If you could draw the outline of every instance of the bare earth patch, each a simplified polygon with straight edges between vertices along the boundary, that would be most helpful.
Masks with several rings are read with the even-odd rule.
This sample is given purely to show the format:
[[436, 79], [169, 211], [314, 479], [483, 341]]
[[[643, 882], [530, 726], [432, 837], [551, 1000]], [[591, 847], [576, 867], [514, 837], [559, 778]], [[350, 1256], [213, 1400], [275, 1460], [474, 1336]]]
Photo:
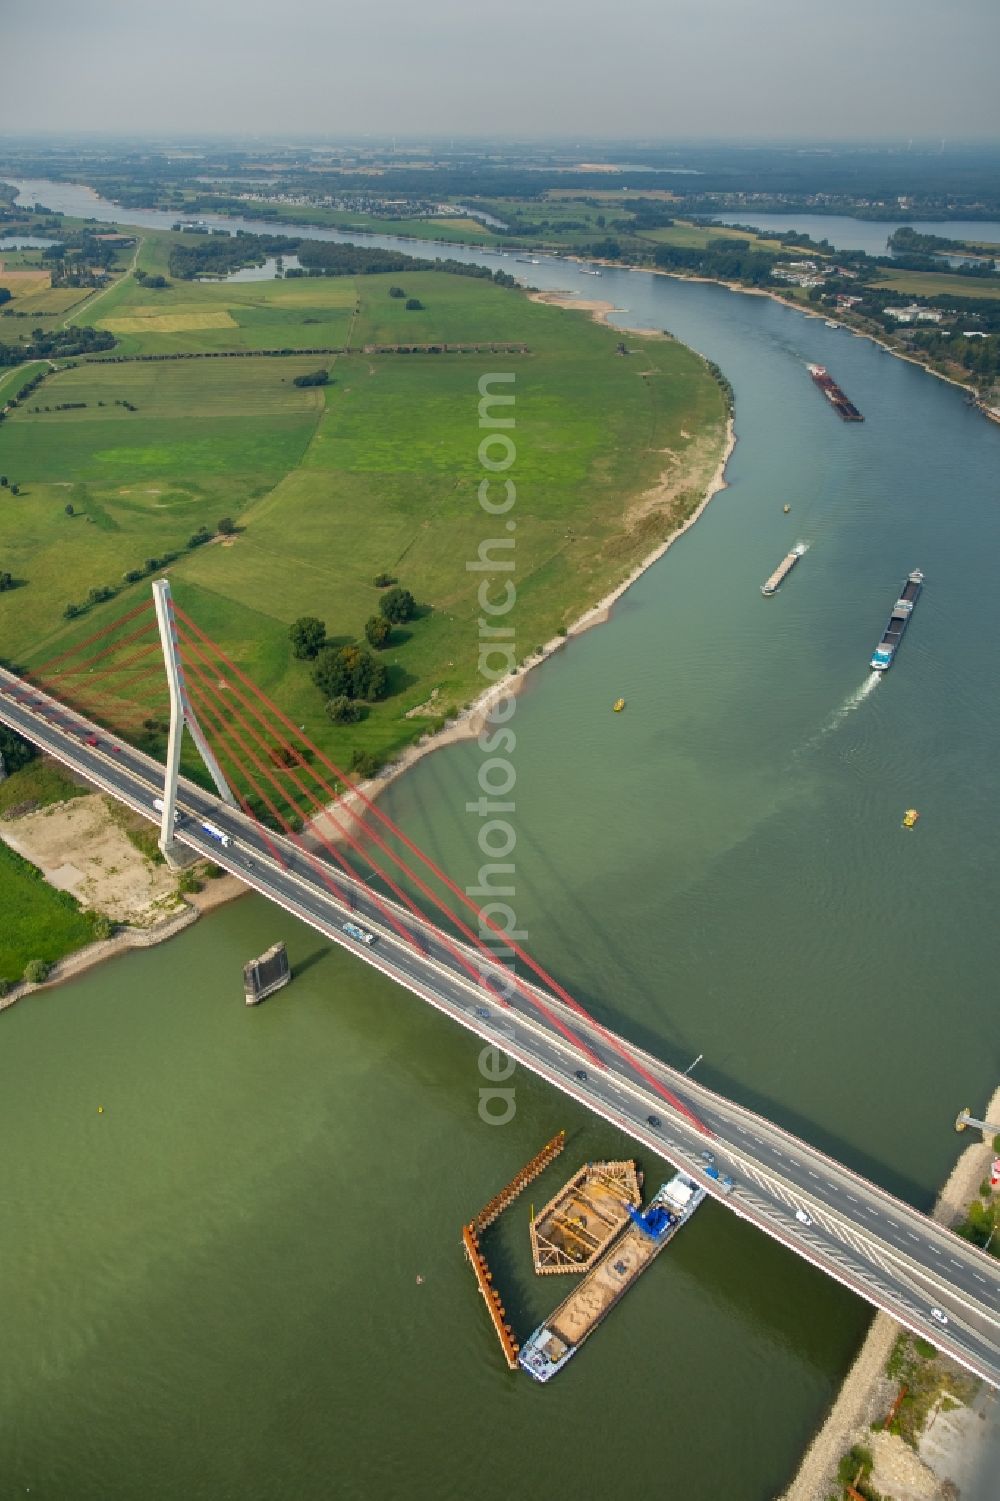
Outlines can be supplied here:
[[71, 893], [83, 906], [107, 914], [113, 921], [146, 928], [184, 906], [177, 894], [177, 877], [164, 865], [154, 864], [131, 843], [123, 829], [114, 821], [103, 795], [93, 794], [31, 812], [0, 824], [0, 836], [18, 853], [41, 869], [49, 884]]

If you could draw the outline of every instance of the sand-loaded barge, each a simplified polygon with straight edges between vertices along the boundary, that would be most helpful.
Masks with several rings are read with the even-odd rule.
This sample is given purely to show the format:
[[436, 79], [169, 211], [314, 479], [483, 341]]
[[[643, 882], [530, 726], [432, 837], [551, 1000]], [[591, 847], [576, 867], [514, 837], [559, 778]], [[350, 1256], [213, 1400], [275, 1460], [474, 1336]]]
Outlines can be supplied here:
[[808, 549], [805, 543], [799, 543], [787, 554], [777, 568], [761, 587], [761, 592], [766, 598], [774, 595], [791, 570]]
[[806, 367], [812, 379], [844, 421], [859, 422], [864, 420], [863, 416], [832, 378], [824, 366], [810, 363]]
[[627, 1206], [630, 1225], [603, 1254], [582, 1281], [545, 1322], [536, 1329], [519, 1352], [517, 1361], [538, 1382], [548, 1382], [565, 1364], [703, 1201], [706, 1190], [683, 1172], [679, 1172], [660, 1188], [645, 1211]]

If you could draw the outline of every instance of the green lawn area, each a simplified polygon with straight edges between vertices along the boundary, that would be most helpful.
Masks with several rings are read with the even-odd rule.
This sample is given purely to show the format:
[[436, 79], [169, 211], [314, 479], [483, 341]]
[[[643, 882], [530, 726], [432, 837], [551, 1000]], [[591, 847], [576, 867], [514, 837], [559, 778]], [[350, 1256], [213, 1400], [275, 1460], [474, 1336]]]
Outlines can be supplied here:
[[51, 964], [68, 953], [88, 943], [92, 937], [91, 923], [82, 915], [74, 899], [48, 885], [38, 870], [0, 841], [0, 908], [3, 912], [3, 921], [0, 925], [0, 978], [13, 982], [21, 979], [26, 965], [32, 959], [40, 958]]
[[[44, 413], [21, 408], [0, 429], [0, 468], [23, 486], [0, 506], [0, 563], [25, 584], [0, 598], [0, 655], [31, 665], [89, 635], [148, 595], [148, 582], [135, 583], [79, 620], [63, 620], [63, 606], [167, 549], [178, 550], [197, 526], [230, 514], [240, 527], [235, 539], [184, 553], [169, 569], [176, 599], [229, 654], [343, 765], [357, 749], [386, 757], [434, 724], [405, 712], [433, 700], [432, 716], [471, 699], [485, 686], [477, 668], [480, 575], [466, 569], [484, 539], [509, 534], [478, 505], [481, 376], [514, 373], [517, 506], [515, 655], [522, 660], [616, 583], [673, 528], [698, 498], [692, 489], [667, 511], [626, 518], [629, 502], [661, 476], [667, 449], [682, 460], [697, 439], [708, 437], [701, 468], [712, 469], [722, 444], [724, 398], [700, 359], [672, 340], [628, 337], [635, 354], [618, 356], [619, 333], [484, 280], [427, 272], [381, 276], [175, 287], [176, 306], [273, 318], [274, 338], [286, 347], [307, 308], [355, 320], [354, 345], [404, 342], [525, 342], [530, 354], [364, 355], [81, 365], [45, 380], [28, 405], [85, 400], [82, 410]], [[386, 569], [418, 599], [419, 617], [395, 631], [384, 654], [392, 691], [355, 725], [333, 727], [306, 664], [292, 659], [287, 627], [300, 614], [318, 615], [335, 641], [359, 640], [381, 597], [372, 579]], [[125, 694], [107, 683], [86, 701], [130, 739], [165, 698], [161, 679]], [[129, 280], [92, 309], [95, 320], [136, 317], [154, 298]], [[145, 344], [165, 338], [202, 348], [203, 329], [122, 335]], [[332, 374], [327, 388], [295, 389], [291, 378], [322, 363]], [[387, 290], [396, 283], [425, 304], [411, 313]], [[148, 250], [163, 258], [162, 236]]]
[[958, 298], [985, 298], [994, 299], [1000, 297], [1000, 277], [986, 278], [973, 278], [949, 274], [929, 272], [889, 271], [878, 275], [877, 284], [897, 290], [908, 296], [952, 296]]
[[[722, 225], [703, 226], [676, 220], [673, 225], [648, 231], [639, 231], [639, 238], [661, 244], [667, 244], [685, 248], [704, 249], [710, 240], [727, 239], [748, 242], [752, 248], [778, 252], [783, 248], [780, 239], [759, 236], [753, 233]], [[788, 254], [808, 254], [804, 250], [800, 252], [793, 250]], [[819, 253], [810, 251], [810, 256]]]

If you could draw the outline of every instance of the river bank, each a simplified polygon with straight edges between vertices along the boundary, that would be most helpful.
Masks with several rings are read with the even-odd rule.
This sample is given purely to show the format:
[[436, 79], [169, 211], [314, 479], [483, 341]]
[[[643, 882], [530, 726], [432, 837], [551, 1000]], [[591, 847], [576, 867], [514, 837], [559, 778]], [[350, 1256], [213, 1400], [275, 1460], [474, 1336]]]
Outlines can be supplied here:
[[[615, 603], [697, 522], [715, 495], [726, 488], [725, 469], [738, 441], [732, 416], [726, 422], [722, 452], [693, 512], [630, 571], [623, 580], [582, 613], [563, 633], [554, 636], [512, 672], [488, 687], [450, 723], [412, 745], [374, 777], [357, 785], [359, 795], [351, 790], [329, 807], [337, 809], [338, 823], [319, 815], [306, 827], [315, 833], [320, 831], [326, 840], [338, 840], [344, 838], [344, 817], [356, 821], [364, 800], [373, 801], [414, 765], [427, 756], [446, 747], [476, 737], [483, 731], [490, 709], [503, 699], [518, 697], [532, 671], [584, 633], [610, 620]], [[636, 509], [643, 510], [668, 505], [685, 486], [673, 463], [664, 470], [656, 484], [636, 499]], [[560, 294], [539, 293], [532, 295], [539, 301], [589, 312], [599, 322], [614, 305], [598, 301], [580, 302]], [[345, 827], [352, 833], [357, 832], [348, 822]], [[648, 336], [650, 330], [635, 330]]]
[[44, 981], [37, 983], [22, 981], [11, 987], [0, 1000], [0, 1012], [35, 992], [48, 990], [78, 976], [123, 953], [155, 946], [176, 936], [197, 921], [200, 916], [246, 893], [247, 888], [235, 878], [227, 875], [208, 882], [201, 891], [185, 894], [180, 900], [180, 909], [147, 927], [124, 926], [107, 939], [96, 941], [66, 956], [53, 965]]
[[[886, 1364], [901, 1327], [886, 1314], [879, 1311], [825, 1421], [811, 1443], [790, 1486], [781, 1496], [779, 1501], [825, 1501], [835, 1487], [837, 1464], [853, 1444], [868, 1444], [872, 1436], [872, 1423], [883, 1420], [895, 1396], [896, 1384], [886, 1374]], [[962, 1152], [941, 1191], [931, 1214], [937, 1222], [950, 1226], [963, 1217], [994, 1155], [991, 1142], [978, 1138]], [[1000, 1087], [989, 1101], [984, 1118], [995, 1119], [1000, 1109]], [[938, 1465], [947, 1464], [948, 1448], [939, 1452]]]

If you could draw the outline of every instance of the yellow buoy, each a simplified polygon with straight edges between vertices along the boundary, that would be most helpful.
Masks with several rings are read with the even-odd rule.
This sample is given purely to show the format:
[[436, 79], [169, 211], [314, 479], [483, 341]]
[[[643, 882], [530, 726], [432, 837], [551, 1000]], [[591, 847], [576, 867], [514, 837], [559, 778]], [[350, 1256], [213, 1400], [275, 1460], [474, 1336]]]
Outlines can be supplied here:
[[783, 508], [784, 513], [787, 514], [790, 512], [791, 507], [786, 503]]
[[624, 698], [618, 698], [614, 703], [613, 708], [614, 712], [621, 712], [625, 706], [625, 702]]
[[902, 826], [906, 828], [913, 828], [916, 824], [920, 816], [919, 812], [912, 808], [905, 811], [902, 822]]
[[97, 1108], [97, 1113], [101, 1114], [104, 1113], [104, 1107], [100, 1104]]

